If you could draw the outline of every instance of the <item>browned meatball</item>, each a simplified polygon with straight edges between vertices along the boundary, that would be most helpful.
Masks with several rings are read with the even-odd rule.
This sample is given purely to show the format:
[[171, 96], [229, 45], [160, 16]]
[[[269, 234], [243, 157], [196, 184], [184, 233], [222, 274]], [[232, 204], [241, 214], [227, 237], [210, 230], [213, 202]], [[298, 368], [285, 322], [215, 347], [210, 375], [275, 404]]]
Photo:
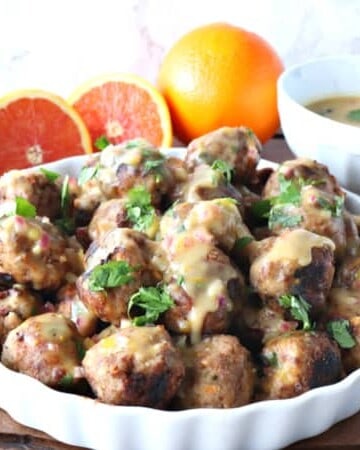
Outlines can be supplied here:
[[243, 406], [250, 402], [253, 395], [255, 375], [255, 370], [249, 352], [241, 345], [236, 337], [228, 335], [215, 335], [204, 339], [192, 347], [183, 349], [186, 370], [184, 380], [176, 396], [176, 405], [183, 409], [188, 408], [229, 408]]
[[[81, 301], [102, 320], [118, 325], [122, 319], [127, 317], [127, 306], [130, 298], [140, 287], [155, 284], [157, 280], [155, 276], [151, 261], [151, 255], [147, 253], [147, 240], [146, 236], [134, 230], [124, 228], [114, 230], [105, 235], [103, 239], [98, 242], [94, 241], [89, 248], [85, 256], [86, 266], [87, 271], [77, 279], [77, 288]], [[110, 263], [119, 262], [118, 266], [122, 265], [128, 268], [126, 280], [114, 286], [102, 286], [94, 287], [92, 281], [99, 271], [107, 271]]]
[[61, 314], [51, 313], [46, 313], [28, 319], [9, 333], [4, 343], [1, 362], [10, 369], [26, 374], [49, 386], [55, 387], [70, 386], [82, 377], [80, 368], [82, 355], [82, 340], [76, 329], [75, 325]]
[[154, 327], [130, 327], [121, 329], [117, 332], [101, 340], [87, 351], [83, 363], [85, 376], [97, 397], [103, 402], [118, 405], [138, 405], [159, 408], [165, 407], [175, 394], [184, 376], [184, 365], [178, 351], [173, 345], [169, 335], [161, 325]]
[[345, 214], [342, 197], [332, 195], [317, 188], [317, 187], [308, 185], [301, 188], [300, 196], [298, 202], [275, 206], [270, 213], [269, 226], [273, 234], [281, 234], [286, 228], [302, 228], [317, 234], [328, 237], [334, 242], [336, 249], [336, 254], [339, 258], [344, 254], [349, 239], [354, 240], [357, 236], [353, 233], [348, 237], [348, 232], [351, 227], [350, 221], [351, 217]]
[[203, 164], [195, 167], [193, 172], [189, 176], [186, 181], [178, 185], [174, 195], [175, 200], [186, 202], [196, 202], [202, 200], [210, 200], [218, 198], [233, 198], [238, 204], [240, 209], [242, 206], [242, 197], [239, 191], [231, 184], [227, 182], [222, 173], [205, 164]]
[[263, 191], [264, 198], [269, 198], [278, 196], [280, 193], [280, 179], [279, 175], [284, 177], [285, 180], [303, 180], [307, 184], [313, 184], [322, 191], [331, 195], [344, 196], [344, 192], [333, 175], [331, 175], [327, 167], [319, 162], [310, 159], [302, 158], [292, 159], [279, 165], [278, 169], [271, 174], [267, 181]]
[[223, 127], [202, 136], [192, 141], [188, 146], [185, 162], [189, 169], [193, 170], [195, 166], [204, 163], [212, 165], [215, 160], [223, 160], [233, 169], [235, 181], [240, 182], [248, 181], [254, 176], [256, 168], [260, 158], [261, 145], [254, 133], [249, 128], [243, 127]]
[[41, 312], [42, 308], [42, 304], [41, 300], [24, 286], [19, 284], [14, 284], [13, 286], [6, 289], [0, 289], [0, 341], [4, 340], [9, 331], [15, 328], [19, 325], [26, 319]]
[[21, 197], [27, 200], [36, 207], [37, 216], [47, 216], [52, 220], [59, 217], [61, 212], [61, 194], [60, 196], [61, 187], [60, 176], [58, 180], [52, 181], [42, 172], [28, 172], [13, 170], [0, 177], [0, 202], [8, 200], [15, 200], [16, 197]]
[[200, 227], [204, 228], [214, 237], [216, 244], [228, 252], [233, 248], [238, 239], [245, 237], [251, 237], [251, 233], [243, 221], [235, 202], [231, 199], [227, 198], [214, 199], [216, 200], [202, 201], [194, 203], [179, 203], [175, 205], [163, 217], [160, 224], [160, 231], [161, 237], [171, 236], [178, 233], [181, 229], [191, 232]]
[[360, 292], [358, 289], [338, 288], [332, 288], [329, 293], [328, 300], [328, 307], [326, 313], [326, 318], [331, 319], [339, 319], [337, 318], [349, 319], [355, 316], [360, 316]]
[[[88, 232], [91, 240], [98, 240], [108, 232], [116, 228], [132, 228], [133, 224], [128, 218], [127, 207], [128, 199], [123, 198], [121, 199], [112, 199], [104, 202], [96, 209], [88, 228]], [[159, 223], [159, 216], [155, 211], [154, 214], [153, 219], [144, 232], [149, 238], [153, 239], [158, 231]]]
[[98, 321], [97, 316], [90, 310], [86, 306], [80, 299], [77, 292], [76, 283], [68, 283], [61, 288], [56, 294], [56, 310], [72, 321], [75, 325], [80, 335], [84, 337], [94, 335]]
[[294, 397], [314, 388], [334, 383], [340, 380], [343, 374], [340, 351], [336, 343], [329, 338], [326, 333], [315, 331], [310, 332], [300, 331], [294, 331], [269, 340], [265, 344], [261, 355], [265, 363], [263, 376], [260, 380], [260, 399], [278, 399]]
[[170, 238], [164, 240], [162, 244], [166, 250], [169, 263], [168, 268], [164, 276], [167, 283], [170, 295], [174, 299], [175, 305], [165, 313], [164, 319], [166, 327], [175, 332], [180, 333], [190, 334], [194, 342], [199, 340], [201, 333], [218, 333], [225, 332], [229, 324], [231, 312], [242, 304], [244, 293], [244, 283], [242, 275], [231, 263], [227, 255], [215, 246], [213, 237], [203, 229], [199, 228], [192, 232], [182, 232]]
[[56, 289], [68, 279], [82, 272], [83, 268], [83, 253], [81, 247], [75, 239], [66, 237], [46, 218], [28, 218], [16, 215], [0, 218], [0, 264], [6, 272], [12, 275], [16, 282], [23, 284], [28, 283], [36, 289]]
[[142, 139], [138, 139], [115, 145], [110, 145], [100, 153], [96, 160], [92, 159], [90, 165], [97, 168], [92, 177], [84, 182], [81, 187], [81, 192], [79, 196], [75, 201], [75, 207], [79, 210], [92, 211], [103, 201], [124, 196], [131, 188], [141, 185], [145, 187], [150, 194], [154, 205], [159, 205], [163, 196], [169, 191], [173, 189], [175, 181], [173, 173], [169, 168], [165, 157], [147, 141]]
[[349, 373], [359, 368], [360, 368], [360, 315], [358, 315], [349, 319], [350, 330], [353, 337], [355, 341], [355, 345], [351, 348], [347, 349], [342, 349], [342, 359], [346, 373]]
[[287, 231], [277, 237], [269, 237], [258, 244], [257, 254], [253, 255], [253, 259], [250, 269], [250, 280], [252, 285], [264, 301], [287, 294], [299, 295], [311, 305], [310, 314], [315, 317], [324, 310], [326, 303], [326, 298], [332, 284], [334, 273], [334, 245], [331, 240], [302, 229], [296, 229]]

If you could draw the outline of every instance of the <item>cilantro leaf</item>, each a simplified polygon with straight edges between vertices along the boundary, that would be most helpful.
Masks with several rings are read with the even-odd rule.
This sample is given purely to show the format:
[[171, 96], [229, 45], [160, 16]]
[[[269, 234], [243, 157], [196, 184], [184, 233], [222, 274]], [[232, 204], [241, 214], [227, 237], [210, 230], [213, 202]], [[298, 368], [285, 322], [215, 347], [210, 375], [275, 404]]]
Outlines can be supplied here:
[[251, 207], [251, 211], [254, 216], [260, 218], [264, 218], [268, 217], [271, 210], [271, 201], [268, 199], [262, 199], [252, 203]]
[[277, 353], [275, 352], [270, 352], [272, 353], [264, 354], [263, 353], [262, 358], [264, 361], [265, 365], [273, 367], [278, 367], [278, 362]]
[[61, 208], [61, 218], [55, 220], [55, 225], [59, 228], [65, 233], [70, 235], [75, 231], [75, 226], [74, 219], [70, 215], [71, 198], [70, 194], [69, 183], [69, 177], [67, 174], [64, 178], [61, 191], [61, 196], [60, 200]]
[[355, 110], [350, 110], [347, 115], [347, 119], [352, 120], [350, 121], [360, 122], [360, 109], [353, 109]]
[[211, 164], [211, 169], [220, 172], [226, 181], [227, 184], [230, 184], [232, 180], [233, 174], [233, 168], [225, 161], [218, 159], [217, 159]]
[[131, 149], [138, 148], [142, 143], [143, 142], [142, 139], [134, 139], [127, 141], [125, 144], [125, 149]]
[[127, 215], [128, 220], [133, 224], [134, 228], [139, 231], [146, 231], [152, 224], [155, 218], [155, 210], [151, 203], [151, 196], [147, 189], [143, 186], [138, 186], [131, 189], [127, 194], [128, 200], [125, 206], [126, 207]]
[[50, 182], [55, 182], [60, 176], [60, 174], [56, 172], [52, 171], [49, 170], [44, 168], [40, 168], [40, 170], [46, 177]]
[[345, 349], [349, 349], [355, 346], [356, 342], [352, 334], [351, 335], [350, 325], [349, 321], [344, 319], [338, 319], [340, 320], [335, 320], [328, 322], [327, 326], [327, 330], [334, 340], [338, 343], [340, 347]]
[[340, 217], [343, 211], [344, 203], [344, 198], [336, 195], [333, 199], [334, 201], [333, 203], [323, 197], [319, 197], [317, 198], [317, 202], [321, 208], [330, 211], [332, 217]]
[[166, 290], [161, 286], [157, 287], [141, 287], [138, 292], [131, 297], [128, 306], [128, 314], [131, 318], [131, 309], [135, 306], [145, 311], [143, 315], [137, 316], [132, 319], [132, 323], [137, 326], [142, 326], [150, 323], [154, 323], [159, 317], [161, 313], [163, 313], [173, 306], [174, 302]]
[[245, 247], [251, 242], [255, 239], [251, 236], [244, 236], [235, 240], [234, 249], [238, 251], [242, 250]]
[[303, 219], [301, 215], [297, 214], [293, 215], [288, 213], [288, 205], [275, 205], [270, 211], [268, 225], [271, 230], [276, 226], [287, 228], [291, 228], [296, 226], [300, 224]]
[[91, 272], [89, 278], [89, 289], [94, 292], [104, 291], [107, 288], [112, 288], [124, 285], [130, 283], [134, 278], [131, 272], [134, 272], [134, 268], [125, 261], [112, 261], [96, 266]]
[[73, 385], [74, 381], [74, 379], [73, 375], [69, 374], [68, 374], [66, 375], [65, 375], [60, 379], [59, 384], [60, 387], [67, 388]]
[[110, 145], [110, 142], [105, 135], [102, 135], [95, 140], [94, 145], [97, 149], [101, 151], [105, 149], [106, 147]]
[[310, 320], [308, 313], [311, 307], [309, 303], [300, 296], [288, 295], [281, 295], [278, 300], [280, 305], [285, 308], [290, 310], [290, 312], [293, 318], [301, 322], [303, 327], [302, 329], [307, 331], [312, 329], [313, 327]]
[[15, 209], [14, 214], [19, 215], [25, 217], [34, 218], [36, 215], [36, 209], [34, 205], [29, 202], [29, 201], [22, 197], [17, 196], [15, 199]]
[[163, 155], [155, 153], [152, 151], [144, 149], [142, 153], [145, 158], [149, 158], [144, 162], [144, 174], [152, 173], [155, 174], [155, 180], [156, 182], [160, 182], [163, 175], [163, 166], [165, 159]]
[[87, 167], [83, 167], [80, 172], [78, 179], [79, 186], [84, 184], [88, 181], [97, 176], [98, 171], [99, 169], [99, 165], [97, 164], [98, 165]]

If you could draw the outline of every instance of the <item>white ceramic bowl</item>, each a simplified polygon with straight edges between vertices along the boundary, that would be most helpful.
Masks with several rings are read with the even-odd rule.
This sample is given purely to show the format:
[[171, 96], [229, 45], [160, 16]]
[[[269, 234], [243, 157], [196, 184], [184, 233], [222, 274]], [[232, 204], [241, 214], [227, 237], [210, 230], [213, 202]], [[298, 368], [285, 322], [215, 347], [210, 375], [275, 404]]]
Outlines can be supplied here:
[[278, 106], [282, 129], [289, 147], [299, 157], [306, 157], [315, 159], [327, 165], [343, 186], [355, 192], [360, 193], [360, 127], [344, 124], [319, 115], [307, 109], [303, 105], [325, 97], [343, 95], [360, 95], [360, 55], [345, 55], [316, 59], [303, 64], [297, 65], [285, 70], [278, 80]]
[[[74, 446], [82, 446], [97, 450], [271, 450], [282, 448], [292, 443], [321, 433], [336, 423], [360, 411], [360, 368], [341, 381], [335, 384], [314, 389], [298, 397], [284, 400], [273, 400], [254, 403], [239, 408], [225, 409], [196, 409], [180, 411], [162, 411], [143, 407], [117, 406], [105, 404], [93, 399], [55, 391], [29, 376], [9, 370], [0, 363], [0, 407], [8, 412], [16, 421], [47, 433], [59, 440]], [[64, 174], [76, 176], [88, 156], [79, 156], [65, 159], [45, 166], [49, 169]], [[349, 196], [349, 207], [354, 211], [360, 212], [360, 198], [354, 194]], [[172, 155], [182, 157], [184, 153], [182, 149], [172, 149], [165, 152]], [[276, 167], [274, 163], [262, 160], [259, 167]]]

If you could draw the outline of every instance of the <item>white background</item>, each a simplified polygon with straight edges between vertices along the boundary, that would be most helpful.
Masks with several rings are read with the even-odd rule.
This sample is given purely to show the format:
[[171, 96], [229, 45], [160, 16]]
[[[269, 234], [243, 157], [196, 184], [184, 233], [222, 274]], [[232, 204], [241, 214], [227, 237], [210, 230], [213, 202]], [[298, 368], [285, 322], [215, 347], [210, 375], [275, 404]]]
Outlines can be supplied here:
[[39, 88], [48, 89], [66, 96], [80, 83], [89, 78], [103, 73], [115, 71], [138, 73], [154, 83], [160, 63], [165, 52], [183, 33], [201, 24], [217, 21], [226, 21], [259, 33], [271, 43], [287, 66], [321, 55], [329, 55], [339, 53], [360, 53], [360, 0], [198, 0], [32, 0], [0, 0], [0, 94], [16, 88]]

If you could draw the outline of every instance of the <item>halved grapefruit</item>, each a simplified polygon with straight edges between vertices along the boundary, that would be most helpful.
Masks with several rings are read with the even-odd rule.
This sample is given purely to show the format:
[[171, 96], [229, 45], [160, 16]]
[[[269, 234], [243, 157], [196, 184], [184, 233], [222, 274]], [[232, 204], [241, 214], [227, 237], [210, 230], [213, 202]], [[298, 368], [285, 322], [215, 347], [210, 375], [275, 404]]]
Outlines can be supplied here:
[[18, 90], [0, 98], [0, 173], [13, 169], [20, 169], [83, 153], [92, 151], [90, 136], [79, 114], [62, 98], [52, 93], [40, 90]]
[[73, 105], [84, 121], [90, 133], [93, 145], [100, 138], [104, 137], [111, 143], [119, 143], [129, 139], [138, 138], [145, 138], [156, 147], [169, 147], [172, 142], [172, 131], [170, 115], [166, 102], [158, 90], [146, 80], [133, 74], [107, 74], [91, 80], [78, 87], [69, 98], [69, 103]]

